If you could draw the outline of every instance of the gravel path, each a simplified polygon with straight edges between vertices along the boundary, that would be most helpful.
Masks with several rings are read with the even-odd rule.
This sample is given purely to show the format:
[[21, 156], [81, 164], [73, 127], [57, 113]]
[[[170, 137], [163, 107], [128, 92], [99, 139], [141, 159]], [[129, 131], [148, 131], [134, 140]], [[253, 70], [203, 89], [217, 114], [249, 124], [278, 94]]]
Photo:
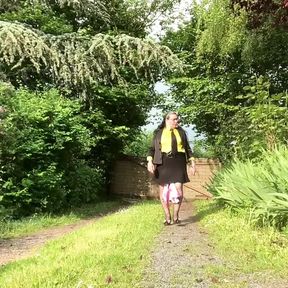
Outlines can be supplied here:
[[[272, 275], [268, 275], [264, 273], [253, 273], [243, 274], [239, 273], [235, 267], [235, 274], [232, 265], [217, 257], [213, 246], [209, 242], [207, 233], [197, 225], [198, 219], [193, 206], [193, 202], [185, 202], [181, 208], [180, 218], [183, 219], [180, 224], [165, 227], [163, 231], [157, 239], [152, 252], [152, 259], [150, 265], [144, 272], [143, 277], [143, 282], [139, 285], [144, 288], [205, 288], [209, 287], [242, 288], [288, 288], [288, 284], [287, 279], [275, 279]], [[225, 278], [217, 275], [217, 269], [222, 272], [226, 269], [228, 272]], [[239, 255], [234, 256], [239, 258]]]
[[[205, 287], [209, 287], [210, 282], [203, 278], [202, 268], [205, 264], [218, 262], [220, 260], [213, 257], [211, 253], [206, 250], [207, 246], [209, 249], [209, 244], [205, 236], [205, 232], [201, 230], [197, 227], [197, 216], [193, 212], [193, 207], [192, 202], [184, 202], [181, 208], [180, 215], [181, 223], [177, 225], [166, 226], [158, 239], [152, 253], [152, 262], [149, 268], [144, 273], [144, 279], [142, 285], [143, 288], [164, 288], [173, 287], [178, 288]], [[192, 252], [197, 249], [197, 253]]]

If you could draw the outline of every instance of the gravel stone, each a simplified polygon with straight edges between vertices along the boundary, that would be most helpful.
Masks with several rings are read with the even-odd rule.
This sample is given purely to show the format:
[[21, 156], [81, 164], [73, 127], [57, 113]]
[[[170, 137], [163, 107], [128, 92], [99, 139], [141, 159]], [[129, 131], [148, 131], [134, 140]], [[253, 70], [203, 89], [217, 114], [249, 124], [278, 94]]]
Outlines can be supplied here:
[[[276, 279], [266, 273], [255, 273], [241, 274], [235, 267], [235, 275], [231, 276], [231, 270], [232, 264], [218, 257], [213, 246], [210, 242], [206, 231], [198, 226], [199, 218], [195, 212], [193, 201], [185, 201], [182, 205], [180, 215], [181, 223], [165, 227], [157, 239], [151, 253], [151, 260], [150, 264], [143, 273], [143, 279], [139, 286], [143, 288], [189, 288], [228, 287], [232, 288], [236, 287], [255, 288], [288, 288], [288, 284], [287, 279]], [[209, 273], [209, 267], [224, 269], [229, 266], [230, 272], [226, 279], [221, 279], [214, 273]]]

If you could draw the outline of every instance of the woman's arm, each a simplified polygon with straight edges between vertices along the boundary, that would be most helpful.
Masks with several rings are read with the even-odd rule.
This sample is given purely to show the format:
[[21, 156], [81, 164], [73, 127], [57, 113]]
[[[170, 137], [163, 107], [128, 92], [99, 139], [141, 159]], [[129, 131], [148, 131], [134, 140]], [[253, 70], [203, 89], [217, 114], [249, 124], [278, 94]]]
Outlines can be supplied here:
[[196, 171], [195, 161], [194, 154], [189, 144], [188, 138], [184, 130], [185, 143], [185, 147], [184, 148], [187, 156], [187, 160], [189, 167], [191, 170], [192, 175], [195, 175]]
[[155, 140], [156, 134], [155, 134], [151, 142], [151, 144], [148, 151], [147, 162], [148, 162], [147, 164], [147, 168], [149, 172], [153, 174], [155, 170], [155, 165], [153, 163], [153, 159], [155, 151]]

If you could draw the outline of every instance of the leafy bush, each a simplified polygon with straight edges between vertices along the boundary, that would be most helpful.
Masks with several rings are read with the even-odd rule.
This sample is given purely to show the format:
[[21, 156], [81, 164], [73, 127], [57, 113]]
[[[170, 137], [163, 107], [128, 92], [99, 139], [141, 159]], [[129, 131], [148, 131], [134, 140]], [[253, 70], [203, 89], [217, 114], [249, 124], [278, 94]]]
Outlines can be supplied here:
[[216, 156], [216, 154], [213, 148], [208, 142], [206, 139], [195, 139], [192, 144], [192, 149], [195, 157], [200, 158], [215, 158]]
[[101, 169], [91, 169], [83, 160], [80, 164], [79, 160], [89, 153], [96, 141], [92, 136], [90, 130], [84, 126], [84, 119], [80, 115], [81, 106], [80, 101], [65, 99], [55, 90], [50, 90], [41, 94], [21, 89], [15, 92], [11, 87], [1, 84], [0, 89], [0, 99], [3, 104], [2, 109], [0, 127], [1, 138], [0, 143], [0, 182], [0, 204], [7, 208], [13, 208], [17, 213], [26, 214], [36, 211], [55, 211], [66, 205], [76, 203], [81, 200], [87, 202], [96, 198], [97, 191], [100, 187], [103, 180]]
[[[246, 107], [242, 107], [237, 113], [222, 125], [222, 135], [217, 138], [222, 154], [229, 154], [240, 159], [255, 159], [257, 162], [262, 156], [262, 150], [272, 150], [276, 145], [287, 144], [288, 128], [288, 108], [287, 101], [288, 97], [287, 93], [270, 94], [270, 83], [263, 77], [259, 77], [254, 84], [248, 85], [244, 87], [245, 95], [240, 95], [236, 97], [246, 101]], [[250, 81], [254, 82], [255, 78]]]
[[105, 179], [104, 172], [100, 167], [96, 168], [88, 167], [84, 160], [76, 164], [74, 169], [67, 172], [65, 176], [65, 181], [67, 184], [69, 201], [73, 204], [94, 202], [100, 199], [104, 192], [103, 187], [103, 183], [105, 183]]
[[263, 159], [258, 163], [254, 163], [249, 160], [245, 162], [237, 160], [229, 167], [217, 174], [209, 189], [219, 200], [237, 209], [249, 209], [251, 214], [251, 220], [262, 223], [267, 223], [272, 224], [280, 228], [288, 224], [288, 149], [285, 147], [280, 147], [271, 152], [267, 151], [263, 152]]
[[151, 144], [153, 136], [153, 132], [149, 132], [145, 131], [136, 136], [131, 142], [126, 145], [123, 151], [125, 154], [133, 156], [146, 157], [148, 152], [148, 150]]

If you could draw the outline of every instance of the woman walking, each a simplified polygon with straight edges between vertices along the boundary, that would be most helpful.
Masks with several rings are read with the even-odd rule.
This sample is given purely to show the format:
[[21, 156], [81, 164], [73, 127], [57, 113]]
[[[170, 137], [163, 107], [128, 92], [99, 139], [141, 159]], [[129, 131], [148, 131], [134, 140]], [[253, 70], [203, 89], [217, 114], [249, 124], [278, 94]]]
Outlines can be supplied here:
[[195, 163], [192, 151], [189, 145], [186, 133], [185, 133], [184, 129], [179, 126], [179, 118], [177, 112], [170, 112], [165, 115], [162, 122], [154, 132], [154, 135], [147, 159], [148, 163], [147, 168], [149, 172], [154, 174], [157, 182], [159, 185], [159, 193], [161, 201], [165, 214], [165, 225], [170, 225], [172, 222], [169, 205], [169, 192], [176, 188], [176, 191], [178, 195], [178, 201], [174, 201], [173, 223], [180, 223], [179, 216], [179, 212], [183, 198], [183, 184], [189, 181], [187, 170], [187, 163], [190, 164], [191, 173], [194, 175], [196, 171], [195, 168]]

